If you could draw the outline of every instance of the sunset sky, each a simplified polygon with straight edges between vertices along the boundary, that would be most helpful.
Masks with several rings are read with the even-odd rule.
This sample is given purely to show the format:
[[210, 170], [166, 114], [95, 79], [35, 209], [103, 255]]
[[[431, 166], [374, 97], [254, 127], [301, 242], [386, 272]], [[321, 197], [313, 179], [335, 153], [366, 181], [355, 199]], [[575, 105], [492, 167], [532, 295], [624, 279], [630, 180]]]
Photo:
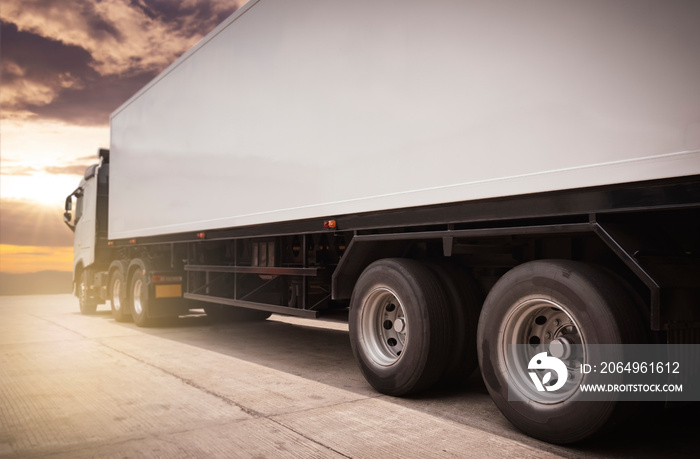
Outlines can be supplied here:
[[75, 0], [2, 0], [0, 7], [0, 68], [0, 272], [14, 273], [47, 270], [71, 271], [72, 267], [72, 234], [62, 221], [64, 198], [76, 188], [86, 167], [96, 162], [98, 148], [109, 148], [109, 114], [245, 2], [246, 0]]

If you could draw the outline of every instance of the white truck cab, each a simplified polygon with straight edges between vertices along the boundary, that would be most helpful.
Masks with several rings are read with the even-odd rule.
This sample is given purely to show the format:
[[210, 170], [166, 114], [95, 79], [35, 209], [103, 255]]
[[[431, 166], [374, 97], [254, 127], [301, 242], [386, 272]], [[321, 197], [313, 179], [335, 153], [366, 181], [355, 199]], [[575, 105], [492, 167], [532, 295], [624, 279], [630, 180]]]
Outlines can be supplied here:
[[[81, 312], [86, 313], [94, 312], [98, 303], [98, 292], [93, 291], [89, 286], [94, 284], [87, 279], [96, 271], [103, 251], [106, 246], [107, 202], [109, 166], [109, 150], [101, 149], [98, 154], [99, 162], [86, 169], [84, 176], [79, 185], [66, 199], [65, 204], [64, 222], [74, 233], [74, 251], [73, 274], [74, 292], [80, 300]], [[97, 204], [104, 198], [104, 203]]]

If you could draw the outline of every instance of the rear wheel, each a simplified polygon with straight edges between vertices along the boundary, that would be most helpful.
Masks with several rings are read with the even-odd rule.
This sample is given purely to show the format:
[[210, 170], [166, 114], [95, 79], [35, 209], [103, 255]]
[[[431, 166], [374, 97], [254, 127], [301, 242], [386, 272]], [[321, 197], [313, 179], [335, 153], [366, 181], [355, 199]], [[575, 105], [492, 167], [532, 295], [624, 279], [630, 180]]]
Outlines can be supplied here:
[[123, 322], [130, 320], [131, 316], [128, 310], [127, 303], [127, 287], [124, 281], [124, 276], [121, 270], [117, 270], [113, 274], [110, 281], [110, 299], [112, 315], [116, 321]]
[[354, 355], [366, 380], [378, 391], [391, 395], [403, 395], [416, 392], [426, 388], [437, 381], [445, 370], [452, 336], [451, 312], [440, 282], [432, 271], [417, 261], [405, 259], [382, 259], [368, 266], [358, 280], [352, 295], [349, 318], [350, 338]]
[[[479, 361], [486, 386], [499, 409], [514, 425], [533, 437], [553, 443], [569, 443], [585, 439], [621, 420], [627, 406], [614, 400], [587, 402], [577, 402], [577, 394], [584, 378], [578, 370], [582, 363], [603, 361], [595, 344], [644, 343], [645, 334], [634, 300], [623, 285], [603, 270], [588, 264], [562, 260], [529, 262], [514, 268], [497, 282], [487, 297], [481, 314], [477, 337]], [[561, 374], [565, 378], [556, 389], [539, 387], [530, 372], [533, 358], [544, 350], [564, 363], [553, 379], [543, 378], [542, 384], [558, 385]], [[617, 356], [604, 356], [609, 360]]]
[[148, 286], [146, 281], [146, 277], [140, 269], [136, 269], [131, 277], [130, 290], [131, 294], [130, 297], [131, 315], [134, 322], [137, 326], [144, 327], [151, 325], [152, 320], [149, 317], [149, 304], [150, 300], [148, 292]]
[[79, 278], [78, 287], [78, 295], [79, 303], [81, 314], [87, 315], [91, 314], [95, 314], [97, 307], [97, 302], [89, 293], [88, 275], [87, 270], [83, 270]]

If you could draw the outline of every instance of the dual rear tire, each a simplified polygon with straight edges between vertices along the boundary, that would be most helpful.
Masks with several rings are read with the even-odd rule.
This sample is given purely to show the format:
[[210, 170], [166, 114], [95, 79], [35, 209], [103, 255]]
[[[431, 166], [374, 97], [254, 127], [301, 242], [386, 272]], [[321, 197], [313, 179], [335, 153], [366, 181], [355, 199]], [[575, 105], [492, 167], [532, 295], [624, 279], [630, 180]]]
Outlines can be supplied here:
[[129, 281], [127, 282], [125, 276], [126, 269], [121, 268], [114, 271], [110, 278], [110, 286], [109, 286], [111, 309], [114, 319], [119, 322], [126, 322], [132, 320], [137, 326], [144, 327], [151, 325], [152, 321], [149, 315], [149, 308], [150, 298], [146, 275], [142, 269], [135, 269], [131, 274]]
[[[478, 355], [484, 381], [491, 396], [499, 409], [508, 420], [530, 436], [553, 443], [565, 444], [579, 441], [609, 429], [623, 420], [631, 405], [613, 400], [579, 402], [579, 386], [586, 381], [580, 370], [580, 364], [624, 359], [622, 355], [597, 355], [600, 351], [598, 344], [628, 344], [645, 343], [646, 337], [636, 301], [624, 284], [607, 272], [593, 265], [566, 260], [543, 260], [522, 264], [505, 274], [494, 286], [487, 297], [481, 313], [477, 335]], [[566, 366], [567, 382], [557, 391], [543, 392], [537, 388], [529, 374], [528, 362], [543, 349], [560, 359]]]
[[115, 320], [119, 322], [124, 322], [130, 320], [131, 316], [128, 305], [127, 284], [125, 281], [122, 270], [115, 270], [110, 279], [110, 301], [112, 314]]
[[[427, 388], [441, 379], [462, 379], [475, 367], [477, 351], [484, 382], [499, 410], [517, 427], [529, 435], [548, 442], [564, 444], [579, 441], [609, 429], [621, 422], [635, 408], [612, 399], [595, 402], [579, 402], [577, 398], [584, 377], [576, 370], [585, 362], [603, 361], [594, 344], [630, 344], [646, 342], [646, 335], [637, 301], [623, 282], [610, 273], [593, 265], [566, 260], [532, 261], [515, 267], [500, 279], [489, 292], [477, 321], [479, 302], [475, 283], [454, 267], [405, 259], [383, 259], [370, 264], [358, 279], [351, 299], [349, 319], [351, 344], [354, 355], [365, 378], [379, 392], [395, 396], [411, 394]], [[556, 392], [539, 392], [528, 370], [528, 362], [543, 349], [560, 357], [566, 367], [567, 377]]]
[[459, 312], [463, 309], [478, 308], [478, 304], [461, 304], [465, 299], [453, 275], [447, 273], [445, 268], [408, 259], [382, 259], [368, 266], [358, 280], [351, 298], [349, 324], [351, 345], [354, 355], [365, 378], [380, 393], [397, 396], [419, 392], [442, 379], [473, 370], [476, 361], [474, 336], [455, 324], [464, 324], [473, 313]]
[[149, 293], [147, 279], [144, 270], [135, 269], [131, 277], [130, 287], [131, 291], [130, 301], [131, 311], [131, 317], [135, 324], [140, 327], [146, 327], [152, 325], [152, 320], [149, 316], [149, 304], [151, 300]]

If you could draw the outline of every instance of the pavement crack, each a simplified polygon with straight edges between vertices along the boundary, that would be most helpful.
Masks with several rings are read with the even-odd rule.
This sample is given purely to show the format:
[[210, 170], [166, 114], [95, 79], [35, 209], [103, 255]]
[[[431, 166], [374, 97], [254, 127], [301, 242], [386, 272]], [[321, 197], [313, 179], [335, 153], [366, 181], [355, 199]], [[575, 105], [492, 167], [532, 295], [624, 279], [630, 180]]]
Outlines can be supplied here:
[[340, 456], [347, 458], [351, 457], [331, 447], [320, 442], [316, 439], [305, 434], [273, 418], [272, 415], [266, 415], [258, 411], [245, 406], [221, 394], [211, 390], [187, 378], [185, 378], [173, 372], [146, 361], [100, 341], [101, 345], [113, 351], [123, 355], [175, 378], [187, 385], [200, 391], [217, 398], [229, 405], [237, 408], [255, 419], [264, 419], [307, 440]]
[[158, 370], [182, 382], [182, 383], [221, 400], [227, 404], [238, 408], [243, 412], [255, 418], [265, 418], [265, 415], [257, 411], [240, 404], [221, 394], [211, 390], [187, 378], [182, 377], [176, 373], [139, 358], [107, 344], [100, 342], [101, 345], [113, 351], [128, 357], [145, 365]]
[[274, 423], [280, 427], [285, 429], [305, 439], [326, 449], [334, 453], [346, 458], [350, 458], [352, 457], [337, 450], [321, 442], [317, 439], [311, 437], [275, 419], [271, 417], [267, 417], [266, 419]]
[[102, 346], [132, 359], [150, 367], [158, 370], [181, 381], [182, 383], [215, 397], [223, 401], [227, 404], [238, 408], [245, 413], [255, 418], [263, 418], [265, 416], [255, 410], [244, 406], [220, 394], [206, 388], [189, 379], [183, 377], [171, 371], [165, 369], [107, 344], [102, 341], [92, 339], [76, 330], [68, 327], [62, 324], [41, 316], [31, 314], [32, 317], [43, 320], [68, 331], [84, 339], [95, 342]]
[[78, 331], [68, 327], [58, 322], [54, 321], [42, 316], [34, 314], [29, 314], [29, 316], [38, 319], [45, 321], [74, 334], [81, 338], [90, 340], [90, 338], [84, 335]]

